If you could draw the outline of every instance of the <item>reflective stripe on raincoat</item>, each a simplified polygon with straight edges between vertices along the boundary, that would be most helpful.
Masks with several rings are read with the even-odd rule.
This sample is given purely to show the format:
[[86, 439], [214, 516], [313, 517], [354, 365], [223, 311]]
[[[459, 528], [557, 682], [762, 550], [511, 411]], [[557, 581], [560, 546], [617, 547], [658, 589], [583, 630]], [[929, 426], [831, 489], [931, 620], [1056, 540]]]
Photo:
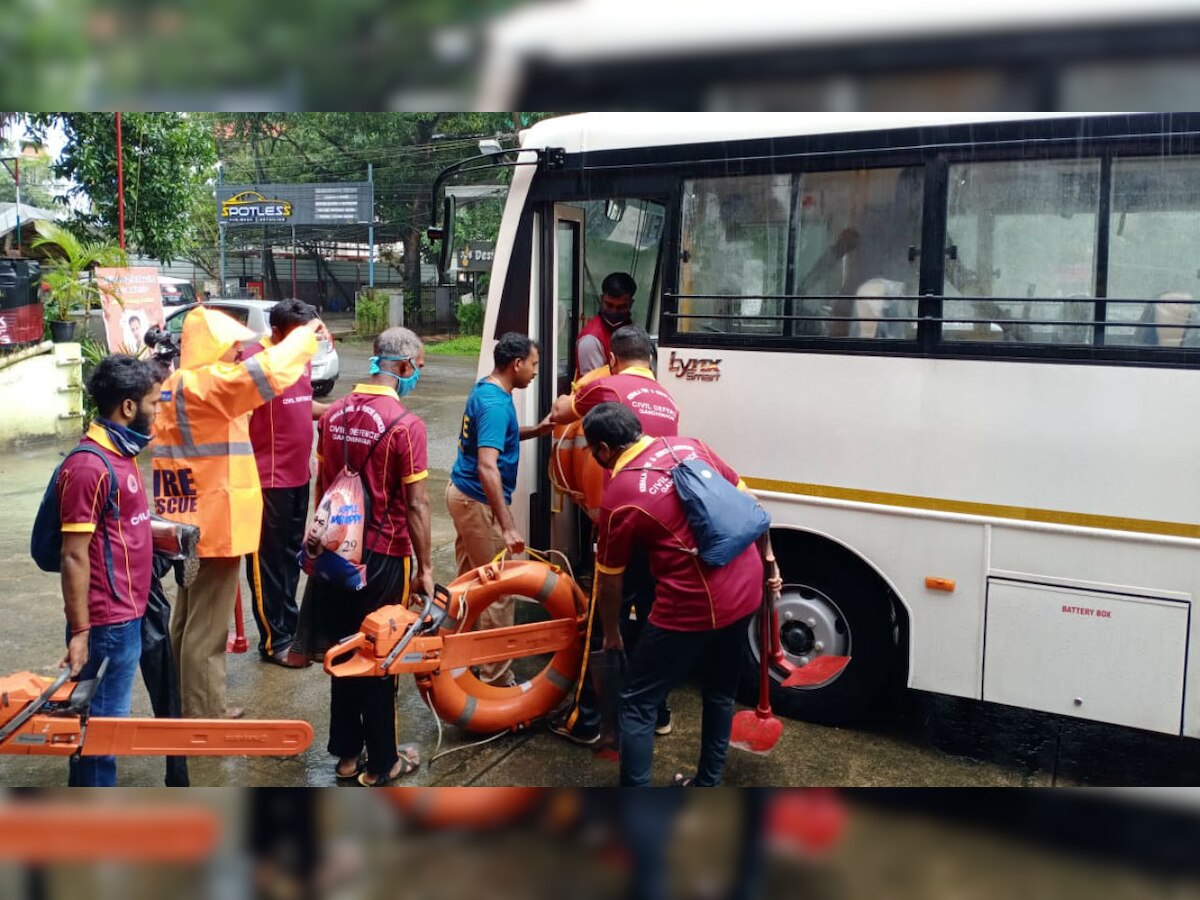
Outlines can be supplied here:
[[200, 526], [199, 557], [237, 557], [259, 550], [262, 504], [260, 483], [249, 431], [250, 413], [298, 381], [318, 347], [315, 336], [309, 328], [296, 328], [285, 340], [242, 362], [223, 363], [218, 360], [238, 342], [251, 343], [258, 336], [226, 314], [199, 306], [188, 314], [183, 327], [181, 366], [163, 385], [152, 444], [155, 511], [169, 519]]

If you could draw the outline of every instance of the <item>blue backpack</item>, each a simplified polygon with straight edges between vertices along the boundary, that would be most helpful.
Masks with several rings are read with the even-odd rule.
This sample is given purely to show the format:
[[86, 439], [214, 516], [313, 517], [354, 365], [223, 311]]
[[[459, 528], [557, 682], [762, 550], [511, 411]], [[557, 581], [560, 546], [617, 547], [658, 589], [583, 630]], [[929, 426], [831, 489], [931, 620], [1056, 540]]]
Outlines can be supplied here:
[[[117, 479], [110, 462], [101, 450], [87, 445], [79, 445], [71, 450], [56, 468], [47, 486], [36, 515], [31, 536], [31, 556], [40, 569], [47, 572], [61, 572], [61, 555], [62, 533], [61, 510], [57, 487], [62, 467], [70, 457], [78, 453], [88, 453], [97, 457], [104, 463], [109, 475], [109, 488], [101, 516], [110, 515], [114, 520], [118, 518], [117, 497]], [[103, 537], [106, 572], [110, 589], [114, 597], [119, 596], [115, 584], [113, 557], [108, 531], [101, 522], [99, 529]]]
[[768, 513], [753, 496], [737, 488], [703, 459], [680, 460], [668, 441], [662, 440], [676, 464], [669, 472], [696, 544], [696, 554], [702, 562], [714, 567], [724, 566], [732, 561], [769, 529], [771, 521]]

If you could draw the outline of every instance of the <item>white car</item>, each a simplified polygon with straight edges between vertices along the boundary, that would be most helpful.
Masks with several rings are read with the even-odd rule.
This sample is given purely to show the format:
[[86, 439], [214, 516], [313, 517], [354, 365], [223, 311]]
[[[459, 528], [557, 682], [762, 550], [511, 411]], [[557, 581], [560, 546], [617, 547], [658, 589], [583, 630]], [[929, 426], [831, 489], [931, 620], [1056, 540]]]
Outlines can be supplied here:
[[200, 300], [192, 283], [183, 279], [159, 275], [159, 281], [160, 291], [164, 307], [171, 306], [176, 306], [195, 303]]
[[[270, 333], [269, 312], [277, 301], [265, 300], [221, 299], [208, 300], [204, 305], [230, 315], [260, 337], [265, 337]], [[339, 375], [339, 358], [331, 335], [319, 338], [317, 352], [312, 361], [312, 384], [314, 397], [323, 397], [330, 393]], [[184, 319], [189, 311], [200, 304], [193, 303], [185, 306], [171, 307], [165, 310], [167, 330], [175, 335], [181, 334]]]

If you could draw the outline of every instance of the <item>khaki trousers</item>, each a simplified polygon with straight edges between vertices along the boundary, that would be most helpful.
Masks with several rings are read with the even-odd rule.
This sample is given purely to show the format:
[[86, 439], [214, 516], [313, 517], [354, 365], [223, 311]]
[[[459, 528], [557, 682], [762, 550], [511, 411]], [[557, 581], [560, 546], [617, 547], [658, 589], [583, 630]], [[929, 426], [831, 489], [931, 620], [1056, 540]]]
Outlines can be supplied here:
[[[505, 546], [502, 529], [488, 503], [479, 502], [464, 494], [452, 482], [448, 482], [446, 493], [447, 507], [456, 529], [455, 552], [459, 575], [490, 562]], [[480, 613], [473, 630], [488, 630], [493, 628], [512, 626], [514, 622], [515, 602], [511, 595], [497, 600]], [[478, 667], [480, 680], [486, 683], [504, 682], [510, 677], [511, 661], [484, 664]]]
[[178, 665], [182, 715], [186, 718], [223, 718], [226, 714], [226, 647], [228, 631], [235, 607], [241, 558], [201, 558], [196, 578], [189, 588], [179, 588], [170, 621], [170, 636], [175, 659]]

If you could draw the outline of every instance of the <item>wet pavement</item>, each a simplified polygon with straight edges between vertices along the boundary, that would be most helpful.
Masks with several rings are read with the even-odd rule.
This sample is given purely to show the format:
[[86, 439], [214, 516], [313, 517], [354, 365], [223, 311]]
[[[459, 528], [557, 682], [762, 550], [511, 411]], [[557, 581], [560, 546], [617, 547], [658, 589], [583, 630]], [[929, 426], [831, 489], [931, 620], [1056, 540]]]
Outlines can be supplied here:
[[[1151, 785], [1200, 784], [1200, 743], [971, 702], [902, 691], [876, 721], [855, 731], [787, 721], [780, 743], [767, 758], [731, 751], [726, 777], [729, 785], [960, 786], [1036, 786], [1058, 784]], [[66, 445], [22, 449], [0, 457], [0, 503], [6, 527], [0, 530], [0, 596], [5, 597], [0, 642], [0, 672], [54, 672], [61, 654], [62, 612], [57, 577], [40, 572], [28, 556], [28, 535], [44, 486]], [[420, 701], [411, 680], [402, 678], [399, 696], [399, 736], [420, 746], [422, 767], [405, 782], [421, 785], [603, 786], [616, 784], [616, 764], [540, 729], [505, 736], [479, 747], [453, 726], [443, 726], [441, 749], [454, 751], [431, 765], [439, 730], [434, 716]], [[302, 718], [312, 721], [316, 734], [312, 747], [300, 757], [192, 759], [192, 785], [271, 786], [333, 786], [333, 759], [326, 754], [328, 679], [318, 666], [293, 671], [261, 663], [254, 651], [257, 634], [248, 610], [245, 618], [252, 651], [228, 656], [229, 700], [259, 718]], [[476, 359], [430, 355], [410, 404], [428, 425], [435, 573], [444, 582], [454, 576], [453, 529], [442, 500], [465, 398], [475, 375]], [[673, 694], [675, 733], [656, 740], [655, 783], [668, 783], [675, 772], [693, 770], [699, 743], [700, 709], [698, 691], [690, 685]], [[57, 786], [65, 783], [66, 763], [55, 758], [0, 755], [0, 786]], [[369, 345], [339, 342], [342, 376], [331, 397], [344, 396], [367, 367]], [[153, 758], [125, 758], [118, 765], [122, 785], [161, 785], [163, 761]], [[134, 715], [150, 715], [145, 689], [135, 685]]]

